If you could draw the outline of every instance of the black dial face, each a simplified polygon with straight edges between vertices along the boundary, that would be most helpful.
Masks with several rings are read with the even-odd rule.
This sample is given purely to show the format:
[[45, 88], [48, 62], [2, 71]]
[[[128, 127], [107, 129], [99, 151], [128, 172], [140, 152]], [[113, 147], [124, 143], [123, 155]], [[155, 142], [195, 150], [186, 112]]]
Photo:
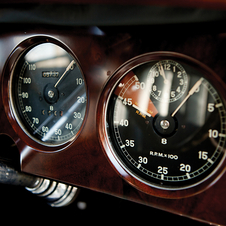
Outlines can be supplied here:
[[176, 61], [167, 58], [160, 61], [154, 61], [139, 65], [126, 73], [117, 84], [112, 93], [108, 103], [107, 116], [107, 129], [110, 142], [119, 162], [120, 162], [129, 174], [148, 184], [159, 188], [172, 189], [179, 189], [191, 187], [203, 181], [215, 172], [224, 156], [223, 150], [225, 146], [226, 132], [226, 118], [225, 107], [220, 95], [202, 72], [186, 63]]
[[84, 78], [77, 60], [63, 48], [53, 43], [43, 43], [31, 48], [18, 62], [15, 68], [13, 77], [11, 82], [12, 86], [11, 94], [12, 98], [16, 100], [13, 103], [15, 114], [19, 123], [25, 132], [32, 138], [40, 143], [47, 145], [57, 145], [65, 143], [76, 136], [82, 125], [85, 115], [87, 98]]
[[150, 70], [148, 76], [152, 85], [151, 95], [157, 100], [164, 102], [172, 102], [177, 100], [181, 97], [182, 97], [187, 88], [187, 76], [186, 72], [182, 66], [178, 63], [174, 61], [170, 60], [162, 60], [164, 61], [160, 61], [153, 66]]

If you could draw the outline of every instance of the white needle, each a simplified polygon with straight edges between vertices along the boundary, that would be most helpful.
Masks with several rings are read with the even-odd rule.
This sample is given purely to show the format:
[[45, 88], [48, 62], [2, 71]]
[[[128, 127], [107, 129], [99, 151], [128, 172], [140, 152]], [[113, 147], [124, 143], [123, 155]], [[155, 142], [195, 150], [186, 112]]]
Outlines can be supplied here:
[[166, 79], [165, 72], [162, 65], [160, 63], [160, 71], [159, 69], [160, 74], [163, 78], [164, 79], [164, 83], [167, 84], [168, 80]]
[[72, 67], [75, 62], [73, 59], [70, 64], [68, 66], [65, 71], [60, 78], [56, 83], [54, 86], [56, 88], [59, 83], [63, 78], [65, 75], [69, 70], [73, 70], [73, 67]]
[[136, 109], [140, 111], [142, 113], [148, 116], [148, 117], [152, 117], [153, 116], [146, 111], [142, 109], [134, 104], [132, 106]]
[[[136, 105], [131, 103], [130, 105], [129, 103], [129, 105], [138, 110], [142, 113], [148, 116], [148, 117], [152, 117], [153, 116], [146, 111], [142, 109]], [[123, 100], [126, 101], [120, 96], [118, 96], [119, 99], [123, 101]]]
[[181, 103], [172, 114], [171, 116], [174, 117], [175, 115], [187, 100], [190, 96], [194, 94], [194, 92], [198, 89], [201, 84], [203, 80], [203, 78], [200, 78], [191, 89], [188, 94], [185, 98]]

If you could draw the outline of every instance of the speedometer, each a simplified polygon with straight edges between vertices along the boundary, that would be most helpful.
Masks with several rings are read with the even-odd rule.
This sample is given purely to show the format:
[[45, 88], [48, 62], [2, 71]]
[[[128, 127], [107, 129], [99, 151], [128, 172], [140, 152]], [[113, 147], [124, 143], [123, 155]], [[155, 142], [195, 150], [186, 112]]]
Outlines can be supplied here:
[[222, 163], [225, 158], [226, 122], [225, 102], [222, 96], [222, 88], [213, 72], [205, 66], [189, 57], [175, 53], [163, 52], [161, 53], [147, 54], [136, 58], [124, 65], [114, 75], [106, 90], [114, 83], [113, 87], [106, 97], [107, 107], [103, 109], [105, 117], [102, 122], [105, 129], [100, 129], [101, 137], [106, 136], [107, 143], [101, 139], [105, 151], [111, 162], [120, 174], [129, 182], [142, 190], [153, 192], [153, 189], [170, 192], [181, 191], [185, 193], [190, 189], [199, 186], [203, 187], [208, 180], [213, 181], [221, 172]]
[[15, 116], [19, 124], [25, 133], [34, 140], [41, 144], [49, 146], [61, 145], [76, 137], [81, 128], [85, 117], [87, 97], [86, 92], [86, 87], [83, 74], [77, 59], [66, 47], [60, 44], [48, 42], [44, 42], [32, 46], [25, 51], [21, 56], [15, 66], [11, 80], [11, 101]]

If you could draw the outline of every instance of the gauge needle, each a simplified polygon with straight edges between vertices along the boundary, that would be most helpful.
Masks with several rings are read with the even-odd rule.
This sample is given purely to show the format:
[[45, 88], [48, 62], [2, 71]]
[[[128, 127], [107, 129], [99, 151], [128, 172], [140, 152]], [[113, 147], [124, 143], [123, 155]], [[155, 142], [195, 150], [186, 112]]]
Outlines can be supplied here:
[[[130, 105], [137, 110], [143, 114], [149, 117], [154, 117], [157, 113], [157, 109], [156, 109], [151, 101], [149, 101], [147, 110], [145, 110], [138, 106], [139, 105], [136, 100], [134, 104], [131, 100], [131, 102], [128, 102], [125, 100], [128, 99], [126, 94], [125, 93], [124, 98], [120, 96], [117, 97], [124, 102], [127, 102], [127, 104]], [[136, 99], [135, 95], [133, 99], [133, 100]]]
[[162, 65], [160, 63], [160, 70], [159, 71], [161, 76], [163, 77], [164, 81], [165, 84], [169, 81], [166, 79], [165, 72]]
[[185, 98], [181, 103], [172, 114], [171, 116], [174, 117], [175, 115], [184, 104], [188, 99], [191, 95], [193, 95], [196, 90], [198, 89], [201, 84], [203, 80], [203, 78], [200, 78], [191, 89], [188, 94]]
[[148, 117], [152, 117], [152, 115], [146, 111], [142, 109], [138, 106], [134, 104], [132, 104], [133, 107], [138, 110], [142, 113], [148, 116]]
[[63, 78], [65, 75], [69, 70], [73, 70], [73, 64], [75, 64], [75, 62], [73, 59], [67, 67], [65, 71], [59, 79], [54, 86], [56, 88], [59, 83]]

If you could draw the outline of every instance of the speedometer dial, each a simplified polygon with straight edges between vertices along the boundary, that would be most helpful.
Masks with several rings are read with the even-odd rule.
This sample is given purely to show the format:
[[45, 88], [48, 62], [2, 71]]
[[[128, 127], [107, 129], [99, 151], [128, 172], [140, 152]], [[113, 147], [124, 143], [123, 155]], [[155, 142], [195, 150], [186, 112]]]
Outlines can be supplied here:
[[[133, 178], [129, 182], [137, 186], [136, 180], [153, 188], [170, 191], [179, 190], [183, 190], [197, 186], [219, 174], [216, 173], [225, 158], [226, 120], [225, 104], [220, 92], [220, 84], [213, 79], [212, 72], [207, 67], [188, 57], [175, 54], [164, 53], [156, 54], [145, 55], [137, 58], [129, 63], [118, 71], [113, 79], [117, 81], [115, 87], [109, 94], [107, 101], [105, 124], [107, 139], [110, 144], [104, 147], [114, 166], [117, 162], [129, 176], [127, 178]], [[213, 85], [218, 83], [218, 89]]]
[[52, 43], [43, 43], [32, 47], [19, 59], [15, 67], [11, 82], [11, 96], [13, 109], [18, 122], [26, 134], [39, 143], [50, 146], [62, 144], [74, 138], [78, 133], [82, 125], [85, 115], [87, 98], [86, 93], [86, 88], [84, 78], [81, 69], [77, 60], [71, 53], [59, 45]]

